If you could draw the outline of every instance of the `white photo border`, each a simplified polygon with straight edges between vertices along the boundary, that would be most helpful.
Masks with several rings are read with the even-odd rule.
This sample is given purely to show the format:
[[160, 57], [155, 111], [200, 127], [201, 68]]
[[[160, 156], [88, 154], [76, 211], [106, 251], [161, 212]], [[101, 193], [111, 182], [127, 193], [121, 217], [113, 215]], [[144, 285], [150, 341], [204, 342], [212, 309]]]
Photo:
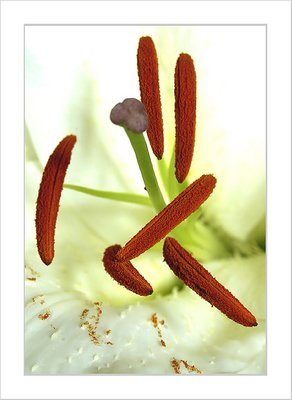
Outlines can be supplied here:
[[[1, 348], [2, 399], [116, 399], [133, 398], [206, 399], [291, 398], [291, 181], [291, 1], [285, 1], [142, 1], [2, 1], [1, 32], [1, 209], [2, 244], [1, 249]], [[268, 318], [268, 376], [203, 376], [195, 380], [188, 376], [171, 377], [167, 376], [23, 376], [23, 311], [21, 306], [23, 299], [23, 219], [23, 159], [24, 81], [23, 70], [24, 48], [24, 27], [28, 24], [97, 24], [202, 25], [220, 24], [224, 25], [251, 24], [267, 26], [268, 98], [267, 104], [268, 142], [267, 154], [268, 180]]]

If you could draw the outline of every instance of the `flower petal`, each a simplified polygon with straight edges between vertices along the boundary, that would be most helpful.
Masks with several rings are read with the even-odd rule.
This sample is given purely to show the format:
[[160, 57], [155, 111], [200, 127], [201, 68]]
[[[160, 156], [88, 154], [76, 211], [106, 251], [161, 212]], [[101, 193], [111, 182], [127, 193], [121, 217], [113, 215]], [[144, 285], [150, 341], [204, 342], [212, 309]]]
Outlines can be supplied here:
[[[186, 289], [181, 292], [174, 291], [172, 295], [156, 299], [152, 302], [117, 308], [110, 307], [96, 300], [95, 304], [87, 302], [76, 292], [53, 291], [40, 292], [27, 304], [26, 341], [26, 373], [41, 374], [119, 373], [174, 374], [172, 359], [183, 360], [199, 369], [205, 374], [212, 373], [240, 373], [247, 370], [258, 373], [263, 373], [265, 367], [261, 357], [265, 349], [265, 328], [264, 324], [256, 328], [256, 333], [218, 317], [212, 308], [194, 296], [192, 292]], [[182, 366], [181, 373], [190, 373]], [[39, 317], [47, 313], [49, 317], [45, 319]], [[153, 323], [155, 314], [157, 321], [157, 326]]]

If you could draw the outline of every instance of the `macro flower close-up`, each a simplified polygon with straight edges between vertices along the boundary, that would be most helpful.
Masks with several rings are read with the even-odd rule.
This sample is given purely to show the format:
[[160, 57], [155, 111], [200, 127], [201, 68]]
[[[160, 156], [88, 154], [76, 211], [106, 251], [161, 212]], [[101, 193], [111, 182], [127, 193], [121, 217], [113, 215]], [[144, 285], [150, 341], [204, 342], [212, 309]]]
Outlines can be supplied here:
[[25, 179], [26, 212], [25, 217], [25, 373], [45, 375], [96, 374], [188, 374], [201, 375], [266, 374], [266, 241], [265, 32], [261, 26], [27, 26], [25, 32], [25, 132], [26, 146]]

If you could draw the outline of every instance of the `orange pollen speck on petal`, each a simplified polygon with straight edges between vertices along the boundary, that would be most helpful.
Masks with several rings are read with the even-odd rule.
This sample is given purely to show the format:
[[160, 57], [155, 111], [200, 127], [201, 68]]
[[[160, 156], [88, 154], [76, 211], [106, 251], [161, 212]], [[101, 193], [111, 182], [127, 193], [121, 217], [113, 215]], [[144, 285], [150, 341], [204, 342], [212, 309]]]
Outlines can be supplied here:
[[117, 259], [121, 261], [130, 260], [140, 255], [164, 238], [167, 234], [201, 206], [208, 198], [212, 192], [216, 184], [216, 178], [212, 175], [203, 175], [190, 185], [182, 192], [158, 214], [149, 222], [129, 241], [126, 244], [116, 255]]
[[193, 156], [195, 137], [196, 113], [196, 75], [192, 58], [187, 54], [182, 53], [178, 58], [175, 71], [175, 111], [176, 131], [175, 154], [175, 172], [178, 182], [183, 182], [188, 174], [191, 164]]
[[48, 161], [44, 170], [38, 194], [36, 213], [36, 228], [37, 246], [39, 254], [43, 262], [48, 265], [52, 262], [54, 255], [54, 243], [55, 229], [60, 199], [66, 172], [70, 162], [72, 150], [76, 142], [76, 136], [72, 135], [68, 135], [58, 144]]
[[141, 296], [147, 296], [152, 294], [153, 290], [151, 286], [139, 272], [135, 268], [130, 261], [121, 261], [117, 260], [116, 256], [117, 252], [121, 249], [121, 245], [113, 245], [106, 249], [103, 257], [103, 261], [105, 269], [113, 279], [126, 288], [131, 291]]
[[188, 286], [213, 306], [214, 306], [232, 320], [244, 326], [250, 327], [257, 326], [256, 318], [220, 283], [173, 238], [167, 237], [164, 243], [163, 253], [165, 261], [176, 275]]
[[154, 328], [157, 330], [158, 338], [159, 336], [159, 341], [162, 347], [166, 347], [166, 344], [164, 340], [163, 339], [161, 329], [159, 325], [163, 326], [164, 324], [164, 320], [161, 320], [159, 321], [156, 313], [154, 313], [153, 315], [152, 313], [151, 319], [150, 319]]
[[42, 314], [39, 314], [38, 317], [40, 320], [47, 320], [50, 316], [51, 315], [50, 311], [48, 311]]
[[137, 60], [138, 72], [140, 87], [141, 100], [145, 107], [149, 119], [149, 123], [147, 131], [148, 138], [153, 152], [158, 159], [161, 159], [164, 151], [164, 147], [163, 124], [161, 103], [159, 82], [158, 61], [156, 50], [152, 38], [147, 36], [148, 37], [141, 37], [139, 43], [137, 55]]
[[176, 374], [180, 374], [181, 373], [180, 364], [183, 364], [185, 368], [186, 368], [189, 373], [194, 372], [198, 374], [202, 374], [202, 373], [197, 367], [193, 365], [189, 365], [187, 361], [183, 360], [178, 360], [174, 358], [171, 360], [171, 364]]

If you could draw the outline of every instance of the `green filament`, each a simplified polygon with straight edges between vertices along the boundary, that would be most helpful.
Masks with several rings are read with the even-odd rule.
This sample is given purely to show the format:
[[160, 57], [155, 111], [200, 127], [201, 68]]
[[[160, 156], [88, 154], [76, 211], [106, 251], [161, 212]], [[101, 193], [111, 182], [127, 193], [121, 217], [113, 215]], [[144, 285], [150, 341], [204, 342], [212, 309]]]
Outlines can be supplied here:
[[141, 205], [151, 207], [152, 205], [148, 197], [142, 195], [138, 195], [129, 193], [124, 193], [107, 191], [97, 190], [81, 186], [70, 184], [64, 184], [63, 187], [69, 189], [84, 193], [90, 195], [101, 198], [104, 198], [117, 201], [138, 204], [136, 205]]

